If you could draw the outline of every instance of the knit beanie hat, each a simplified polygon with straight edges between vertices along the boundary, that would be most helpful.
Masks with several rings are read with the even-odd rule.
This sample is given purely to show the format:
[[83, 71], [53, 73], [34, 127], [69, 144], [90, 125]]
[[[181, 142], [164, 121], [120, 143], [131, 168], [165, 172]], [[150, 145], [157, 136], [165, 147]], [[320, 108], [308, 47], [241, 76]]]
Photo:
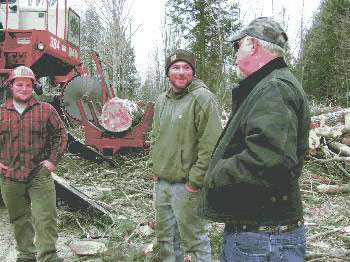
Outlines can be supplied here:
[[178, 49], [176, 50], [166, 58], [165, 69], [166, 75], [168, 75], [169, 69], [171, 65], [178, 61], [184, 61], [188, 63], [192, 68], [193, 70], [193, 74], [195, 74], [195, 67], [196, 63], [194, 54], [188, 51], [182, 49]]

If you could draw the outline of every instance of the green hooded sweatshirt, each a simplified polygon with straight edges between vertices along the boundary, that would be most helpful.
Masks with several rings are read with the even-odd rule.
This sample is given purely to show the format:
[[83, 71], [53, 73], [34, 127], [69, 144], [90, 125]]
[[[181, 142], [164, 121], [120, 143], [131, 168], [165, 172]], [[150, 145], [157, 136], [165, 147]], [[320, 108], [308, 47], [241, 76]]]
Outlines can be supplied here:
[[169, 182], [188, 182], [192, 187], [201, 188], [212, 151], [222, 130], [220, 118], [220, 112], [216, 97], [212, 94], [201, 80], [195, 78], [187, 88], [181, 93], [174, 94], [170, 89], [160, 95], [156, 103], [151, 136], [151, 141], [152, 149], [151, 154], [153, 171], [155, 175]]

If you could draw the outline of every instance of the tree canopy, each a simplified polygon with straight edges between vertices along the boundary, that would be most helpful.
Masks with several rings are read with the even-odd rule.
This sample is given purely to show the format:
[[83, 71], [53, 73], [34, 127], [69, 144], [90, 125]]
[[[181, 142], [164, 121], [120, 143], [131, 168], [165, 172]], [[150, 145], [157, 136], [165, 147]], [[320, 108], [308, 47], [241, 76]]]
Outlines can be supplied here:
[[[168, 30], [175, 32], [181, 39], [176, 42], [183, 44], [184, 48], [191, 50], [196, 56], [197, 60], [196, 71], [197, 76], [207, 83], [210, 89], [220, 97], [226, 96], [226, 82], [232, 76], [233, 70], [228, 70], [229, 66], [232, 65], [232, 45], [227, 41], [239, 28], [239, 10], [237, 5], [233, 4], [226, 0], [193, 0], [189, 1], [181, 0], [168, 0], [166, 8], [166, 16], [170, 21]], [[167, 47], [167, 52], [169, 53], [179, 46], [177, 44], [173, 46], [170, 42]]]
[[350, 63], [350, 1], [346, 0], [324, 0], [321, 4], [320, 9], [314, 18], [312, 27], [307, 33], [304, 42], [304, 49], [296, 67], [297, 72], [307, 93], [317, 100], [321, 101], [334, 102], [345, 105], [349, 105], [349, 94], [350, 76], [348, 67]]

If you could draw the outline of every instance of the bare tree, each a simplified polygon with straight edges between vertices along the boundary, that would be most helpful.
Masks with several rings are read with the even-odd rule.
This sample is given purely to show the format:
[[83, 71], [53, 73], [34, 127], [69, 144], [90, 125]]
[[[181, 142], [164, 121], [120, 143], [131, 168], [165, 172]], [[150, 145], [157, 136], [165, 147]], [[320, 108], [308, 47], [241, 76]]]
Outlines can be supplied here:
[[[132, 31], [131, 23], [132, 21], [130, 13], [129, 2], [128, 0], [101, 0], [100, 4], [100, 8], [96, 8], [98, 14], [108, 33], [106, 35], [104, 41], [104, 50], [103, 59], [110, 65], [108, 68], [108, 76], [110, 81], [117, 90], [117, 94], [125, 93], [127, 89], [133, 88], [131, 82], [136, 82], [136, 69], [134, 63], [134, 52], [131, 43], [131, 38], [135, 31]], [[91, 6], [96, 5], [96, 1], [90, 0], [85, 0], [86, 3]]]

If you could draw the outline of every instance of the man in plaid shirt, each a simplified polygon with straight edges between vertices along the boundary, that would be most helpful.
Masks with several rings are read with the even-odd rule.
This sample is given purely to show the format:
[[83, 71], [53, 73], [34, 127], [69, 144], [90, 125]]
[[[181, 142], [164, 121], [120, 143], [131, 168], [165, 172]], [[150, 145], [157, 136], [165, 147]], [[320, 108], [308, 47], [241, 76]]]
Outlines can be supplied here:
[[[7, 208], [17, 244], [18, 257], [16, 261], [36, 261], [36, 251], [38, 261], [62, 261], [56, 254], [56, 242], [58, 237], [57, 230], [56, 195], [54, 183], [51, 173], [55, 170], [59, 159], [63, 155], [67, 142], [67, 133], [63, 123], [55, 109], [49, 104], [37, 101], [32, 95], [35, 77], [31, 69], [23, 65], [13, 70], [8, 79], [9, 85], [12, 95], [5, 103], [0, 106], [0, 184], [2, 197]], [[36, 240], [34, 245], [34, 235]]]

